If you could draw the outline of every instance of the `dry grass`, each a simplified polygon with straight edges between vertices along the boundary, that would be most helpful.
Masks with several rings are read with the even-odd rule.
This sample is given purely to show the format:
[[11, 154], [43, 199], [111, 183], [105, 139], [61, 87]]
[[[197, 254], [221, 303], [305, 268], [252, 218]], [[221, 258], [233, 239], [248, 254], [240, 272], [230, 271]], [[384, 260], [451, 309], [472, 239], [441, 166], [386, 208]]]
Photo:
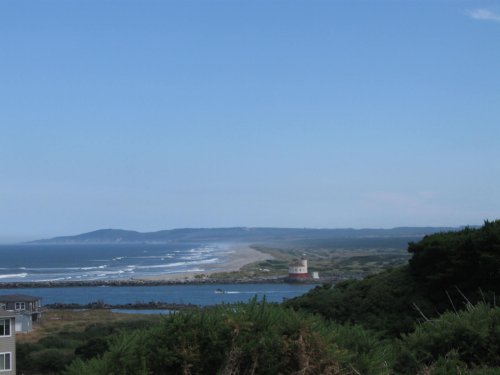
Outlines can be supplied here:
[[44, 310], [41, 322], [33, 324], [33, 331], [25, 334], [17, 334], [16, 340], [21, 343], [35, 342], [46, 336], [63, 331], [81, 332], [90, 325], [98, 323], [109, 323], [121, 321], [128, 321], [140, 319], [142, 320], [151, 319], [151, 321], [158, 321], [159, 316], [155, 315], [134, 314], [114, 313], [109, 310], [99, 309], [94, 309], [90, 310]]

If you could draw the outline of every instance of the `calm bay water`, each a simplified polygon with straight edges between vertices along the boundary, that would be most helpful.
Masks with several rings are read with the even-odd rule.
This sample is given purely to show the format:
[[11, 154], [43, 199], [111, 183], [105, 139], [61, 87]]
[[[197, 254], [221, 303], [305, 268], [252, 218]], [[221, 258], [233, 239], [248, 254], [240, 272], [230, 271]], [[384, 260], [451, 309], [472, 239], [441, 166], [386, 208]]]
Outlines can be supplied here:
[[[102, 300], [109, 304], [123, 304], [141, 302], [159, 301], [168, 303], [191, 304], [203, 306], [225, 303], [246, 302], [255, 296], [261, 299], [265, 296], [268, 302], [282, 302], [284, 298], [292, 298], [304, 294], [316, 285], [288, 284], [212, 284], [210, 285], [177, 285], [155, 286], [119, 287], [83, 287], [49, 288], [0, 289], [0, 294], [25, 294], [40, 297], [43, 304], [60, 303], [72, 303], [85, 304]], [[220, 294], [214, 292], [219, 288], [226, 293]]]

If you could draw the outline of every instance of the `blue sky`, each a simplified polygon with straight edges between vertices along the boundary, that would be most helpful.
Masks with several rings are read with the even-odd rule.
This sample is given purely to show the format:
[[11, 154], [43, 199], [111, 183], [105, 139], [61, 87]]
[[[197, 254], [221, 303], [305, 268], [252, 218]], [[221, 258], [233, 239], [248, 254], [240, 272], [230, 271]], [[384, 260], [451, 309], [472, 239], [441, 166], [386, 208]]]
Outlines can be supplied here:
[[182, 227], [258, 226], [303, 227], [376, 227], [477, 224], [500, 217], [500, 1], [280, 1], [206, 0], [200, 1], [0, 0], [0, 242], [85, 232], [100, 228], [120, 228], [146, 231]]

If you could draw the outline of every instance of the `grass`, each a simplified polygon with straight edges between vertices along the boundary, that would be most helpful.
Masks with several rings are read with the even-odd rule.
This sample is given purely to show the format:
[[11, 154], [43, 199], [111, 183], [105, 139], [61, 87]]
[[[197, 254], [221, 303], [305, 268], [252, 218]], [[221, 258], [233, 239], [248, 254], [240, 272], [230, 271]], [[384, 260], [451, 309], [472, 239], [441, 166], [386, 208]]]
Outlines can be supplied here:
[[[324, 244], [308, 246], [277, 245], [273, 246], [251, 246], [255, 249], [271, 255], [273, 259], [254, 263], [246, 265], [238, 271], [228, 272], [222, 272], [211, 274], [210, 278], [232, 280], [241, 279], [285, 277], [288, 273], [288, 266], [291, 261], [304, 256], [309, 262], [309, 270], [319, 272], [321, 277], [325, 278], [342, 279], [363, 278], [369, 275], [377, 273], [388, 268], [406, 264], [410, 256], [404, 247], [399, 248], [400, 244], [382, 243], [377, 245], [381, 247], [344, 247], [328, 246]], [[360, 246], [370, 245], [361, 242]]]
[[110, 342], [124, 332], [135, 330], [142, 330], [159, 321], [160, 316], [122, 314], [103, 309], [91, 309], [87, 310], [45, 310], [41, 322], [33, 325], [33, 332], [26, 334], [18, 334], [16, 338], [17, 362], [18, 373], [29, 374], [60, 374], [68, 364], [77, 358], [87, 359], [98, 355], [107, 350]]
[[22, 334], [16, 334], [16, 341], [20, 343], [34, 343], [47, 336], [56, 335], [66, 332], [82, 332], [88, 327], [92, 325], [141, 320], [146, 320], [157, 321], [160, 319], [159, 315], [130, 314], [118, 313], [114, 313], [109, 310], [103, 309], [93, 309], [89, 310], [46, 310], [43, 314], [41, 322], [33, 324], [33, 332]]

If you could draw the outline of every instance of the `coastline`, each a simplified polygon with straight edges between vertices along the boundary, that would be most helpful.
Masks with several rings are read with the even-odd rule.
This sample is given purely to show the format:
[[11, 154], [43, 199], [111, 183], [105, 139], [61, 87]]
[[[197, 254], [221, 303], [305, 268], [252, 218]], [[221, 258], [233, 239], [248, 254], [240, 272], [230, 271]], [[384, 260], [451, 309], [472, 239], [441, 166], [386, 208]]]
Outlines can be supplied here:
[[244, 266], [250, 264], [274, 258], [270, 255], [259, 251], [253, 248], [248, 244], [221, 244], [221, 253], [227, 258], [221, 263], [204, 265], [204, 270], [196, 271], [178, 272], [148, 277], [116, 279], [108, 279], [69, 281], [32, 281], [0, 282], [0, 289], [31, 288], [83, 287], [88, 286], [146, 286], [165, 285], [188, 284], [200, 284], [253, 283], [283, 283], [285, 278], [244, 278], [237, 280], [233, 279], [229, 280], [210, 277], [213, 273], [238, 271]]
[[212, 264], [204, 265], [204, 270], [197, 271], [179, 272], [147, 277], [139, 278], [134, 280], [155, 281], [180, 281], [184, 282], [192, 280], [195, 280], [201, 276], [207, 276], [219, 272], [230, 272], [240, 270], [243, 266], [254, 263], [271, 259], [274, 259], [271, 255], [258, 251], [246, 244], [224, 245], [225, 249], [222, 251], [226, 254], [228, 254], [228, 258], [225, 262], [217, 264]]

